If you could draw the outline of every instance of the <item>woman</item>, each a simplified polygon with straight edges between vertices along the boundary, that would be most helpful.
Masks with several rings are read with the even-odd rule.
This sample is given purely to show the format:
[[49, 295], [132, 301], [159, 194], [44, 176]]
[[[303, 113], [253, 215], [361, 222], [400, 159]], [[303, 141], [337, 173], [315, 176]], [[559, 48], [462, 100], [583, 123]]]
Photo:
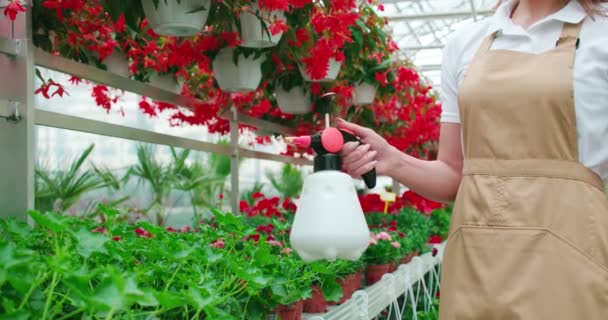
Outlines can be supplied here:
[[355, 131], [362, 139], [363, 145], [347, 144], [343, 151], [344, 165], [353, 176], [359, 176], [375, 166], [378, 174], [391, 176], [421, 195], [438, 201], [455, 202], [449, 237], [444, 257], [441, 290], [440, 319], [536, 319], [608, 319], [608, 204], [604, 192], [608, 177], [608, 18], [602, 15], [606, 0], [511, 0], [502, 2], [494, 16], [463, 28], [451, 36], [445, 49], [442, 67], [442, 120], [438, 161], [419, 160], [398, 152], [371, 130], [340, 120], [338, 126]]

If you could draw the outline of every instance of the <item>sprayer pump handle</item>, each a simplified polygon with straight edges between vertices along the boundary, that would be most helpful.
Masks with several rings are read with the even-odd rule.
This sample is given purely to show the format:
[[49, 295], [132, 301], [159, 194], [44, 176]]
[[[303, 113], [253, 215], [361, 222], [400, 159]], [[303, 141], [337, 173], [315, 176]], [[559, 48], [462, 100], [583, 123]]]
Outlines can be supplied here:
[[[376, 185], [377, 180], [375, 167], [373, 169], [366, 173], [362, 175], [362, 178], [366, 185], [369, 189], [373, 189]], [[361, 143], [360, 139], [356, 136], [350, 132], [342, 129], [340, 129], [341, 132], [344, 138], [344, 143], [349, 142], [357, 142]]]

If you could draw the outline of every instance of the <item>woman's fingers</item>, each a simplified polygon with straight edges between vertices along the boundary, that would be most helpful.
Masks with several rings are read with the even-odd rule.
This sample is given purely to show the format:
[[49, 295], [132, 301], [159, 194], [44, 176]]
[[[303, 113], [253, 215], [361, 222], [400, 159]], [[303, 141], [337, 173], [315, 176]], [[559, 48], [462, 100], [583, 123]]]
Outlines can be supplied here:
[[357, 177], [361, 177], [361, 176], [375, 168], [375, 167], [378, 163], [379, 162], [375, 160], [370, 162], [369, 162], [362, 166], [358, 168], [353, 172], [351, 174], [352, 176]]
[[353, 162], [349, 164], [345, 167], [350, 171], [356, 172], [355, 171], [373, 161], [377, 153], [376, 151], [372, 151], [367, 153]]
[[339, 118], [337, 118], [336, 124], [338, 129], [345, 129], [352, 132], [355, 135], [362, 139], [368, 136], [371, 131], [370, 129], [366, 128]]
[[355, 162], [363, 157], [367, 154], [371, 147], [370, 145], [359, 145], [356, 149], [349, 153], [344, 156], [342, 160], [343, 164], [348, 168], [350, 164], [354, 163]]

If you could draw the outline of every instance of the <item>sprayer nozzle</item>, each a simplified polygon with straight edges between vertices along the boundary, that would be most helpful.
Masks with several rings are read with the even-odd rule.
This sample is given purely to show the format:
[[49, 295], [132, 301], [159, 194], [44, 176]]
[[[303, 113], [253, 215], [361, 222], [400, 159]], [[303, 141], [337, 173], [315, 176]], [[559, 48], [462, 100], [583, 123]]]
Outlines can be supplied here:
[[297, 137], [289, 137], [285, 138], [285, 140], [288, 144], [292, 144], [297, 146], [300, 147], [306, 148], [310, 146], [311, 144], [311, 137], [309, 136], [299, 136]]

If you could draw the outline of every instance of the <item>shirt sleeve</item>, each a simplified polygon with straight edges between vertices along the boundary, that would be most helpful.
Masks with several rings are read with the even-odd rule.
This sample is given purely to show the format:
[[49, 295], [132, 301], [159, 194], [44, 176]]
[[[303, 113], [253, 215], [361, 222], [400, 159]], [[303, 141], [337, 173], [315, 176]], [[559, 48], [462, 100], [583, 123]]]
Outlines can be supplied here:
[[455, 45], [454, 34], [448, 40], [442, 54], [440, 94], [442, 106], [441, 122], [456, 123], [460, 123], [460, 118], [458, 104], [458, 67], [459, 55], [455, 52], [454, 43]]

